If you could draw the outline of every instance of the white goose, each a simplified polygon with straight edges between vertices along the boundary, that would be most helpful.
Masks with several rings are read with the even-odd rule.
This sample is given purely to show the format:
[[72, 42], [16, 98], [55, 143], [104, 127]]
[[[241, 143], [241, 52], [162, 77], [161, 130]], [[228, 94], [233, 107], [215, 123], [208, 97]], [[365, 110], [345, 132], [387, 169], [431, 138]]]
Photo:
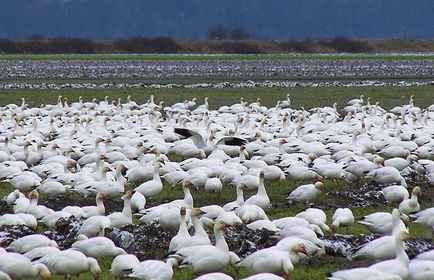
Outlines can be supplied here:
[[418, 223], [424, 224], [427, 226], [433, 228], [434, 226], [434, 207], [433, 207], [421, 211], [412, 215], [413, 218], [413, 216], [417, 219], [413, 222]]
[[367, 280], [365, 279], [374, 280], [402, 280], [402, 278], [397, 275], [390, 274], [382, 272], [378, 270], [371, 268], [356, 268], [354, 269], [344, 270], [331, 273], [331, 276], [327, 279], [332, 280]]
[[154, 161], [154, 164], [153, 179], [144, 183], [143, 183], [134, 189], [135, 192], [139, 192], [143, 194], [146, 197], [151, 197], [159, 194], [162, 190], [163, 186], [159, 173], [159, 169], [160, 165], [159, 161]]
[[422, 193], [420, 187], [417, 186], [413, 188], [411, 197], [403, 200], [401, 202], [399, 205], [399, 209], [403, 214], [407, 214], [408, 215], [420, 211], [420, 206], [418, 202], [418, 198]]
[[324, 191], [324, 186], [322, 182], [317, 182], [314, 184], [301, 185], [291, 192], [287, 198], [288, 200], [298, 202], [304, 202], [308, 204], [310, 200], [315, 199], [320, 193]]
[[217, 221], [214, 226], [214, 233], [216, 242], [216, 246], [208, 245], [202, 245], [183, 248], [175, 252], [170, 256], [177, 258], [180, 263], [180, 267], [187, 267], [195, 273], [199, 274], [218, 271], [221, 270], [229, 264], [231, 260], [231, 257], [228, 246], [224, 237], [223, 231], [228, 225], [222, 221]]
[[185, 207], [181, 207], [179, 213], [179, 217], [180, 223], [179, 227], [178, 232], [170, 241], [169, 246], [169, 252], [173, 251], [178, 248], [179, 248], [180, 243], [184, 242], [183, 241], [191, 239], [191, 236], [187, 228], [185, 217], [186, 217], [186, 211]]
[[408, 270], [409, 262], [409, 258], [403, 247], [403, 241], [407, 240], [412, 237], [406, 232], [402, 232], [397, 235], [395, 241], [396, 253], [396, 257], [393, 259], [379, 262], [369, 267], [383, 272], [400, 276], [403, 279], [408, 279], [409, 275], [409, 268]]
[[45, 265], [40, 263], [32, 264], [29, 259], [24, 256], [17, 253], [0, 253], [0, 270], [8, 275], [13, 279], [23, 279], [34, 278], [39, 275], [42, 280], [47, 280], [51, 279], [51, 273]]
[[144, 261], [133, 267], [132, 271], [127, 276], [132, 278], [141, 279], [164, 280], [171, 280], [173, 276], [173, 267], [178, 264], [177, 258], [168, 258], [165, 262], [157, 260], [148, 260]]
[[114, 258], [112, 263], [111, 266], [110, 270], [112, 274], [115, 279], [122, 279], [128, 275], [130, 270], [131, 271], [132, 271], [134, 267], [139, 266], [140, 262], [135, 255], [129, 254], [125, 254], [127, 255], [119, 255]]
[[269, 197], [268, 196], [265, 188], [264, 181], [264, 171], [261, 170], [259, 174], [259, 184], [257, 194], [252, 196], [245, 201], [244, 204], [247, 205], [256, 205], [262, 208], [263, 209], [267, 209], [271, 206]]
[[[374, 233], [385, 234], [391, 234], [393, 227], [393, 221], [392, 214], [387, 212], [376, 212], [371, 214], [364, 216], [358, 223], [363, 225], [367, 227], [369, 231]], [[403, 221], [408, 222], [410, 221], [407, 215], [400, 214], [401, 219], [398, 222], [401, 229], [404, 230], [407, 228]]]
[[243, 187], [244, 185], [242, 184], [238, 184], [236, 188], [236, 200], [228, 203], [223, 206], [223, 209], [226, 211], [233, 211], [234, 209], [239, 207], [243, 205], [244, 204]]
[[394, 185], [383, 188], [380, 192], [384, 197], [388, 203], [395, 203], [393, 204], [399, 203], [405, 199], [409, 199], [409, 193], [406, 187], [405, 187], [401, 185]]
[[76, 242], [71, 245], [71, 248], [79, 251], [83, 253], [87, 256], [97, 258], [110, 257], [114, 257], [123, 254], [127, 254], [122, 248], [116, 247], [114, 243], [109, 239], [105, 237], [96, 237], [88, 238], [84, 235], [79, 235]]
[[95, 280], [99, 279], [101, 272], [100, 266], [97, 261], [93, 258], [87, 257], [81, 252], [73, 250], [67, 250], [54, 254], [48, 255], [40, 259], [39, 262], [44, 264], [55, 274], [63, 275], [69, 278], [72, 276], [78, 276], [83, 273], [90, 271], [93, 275]]
[[345, 227], [348, 229], [354, 222], [354, 217], [352, 211], [348, 208], [337, 208], [332, 218], [332, 234], [336, 233], [338, 228], [341, 227]]
[[222, 273], [209, 273], [204, 275], [203, 275], [196, 278], [193, 280], [232, 280], [234, 279], [230, 276], [226, 274]]
[[109, 218], [111, 222], [109, 227], [116, 228], [120, 228], [125, 225], [130, 224], [132, 224], [132, 215], [131, 204], [130, 202], [133, 195], [133, 192], [129, 189], [122, 198], [124, 200], [124, 204], [122, 212], [115, 212], [107, 216], [108, 220]]
[[377, 259], [391, 258], [396, 256], [397, 249], [395, 240], [402, 234], [402, 232], [408, 233], [408, 230], [402, 230], [399, 223], [400, 219], [400, 214], [398, 209], [394, 209], [392, 212], [392, 222], [393, 226], [392, 235], [380, 237], [380, 238], [373, 240], [366, 244], [356, 252], [355, 257], [368, 257], [372, 258]]
[[32, 215], [38, 220], [54, 212], [54, 210], [50, 209], [45, 206], [36, 204], [38, 203], [39, 196], [38, 191], [34, 190], [30, 192], [29, 197], [29, 206], [27, 210], [27, 213]]
[[19, 253], [23, 253], [23, 254], [35, 248], [49, 246], [58, 247], [57, 243], [54, 241], [43, 235], [39, 234], [31, 234], [33, 235], [28, 235], [20, 238], [12, 242], [7, 248], [7, 250]]
[[291, 272], [295, 269], [290, 259], [289, 252], [285, 252], [274, 247], [270, 248], [259, 250], [250, 255], [238, 263], [237, 265], [242, 266], [254, 273], [282, 273], [282, 272], [286, 275], [286, 279], [291, 279]]
[[414, 260], [410, 261], [409, 266], [410, 279], [415, 280], [428, 280], [433, 279], [434, 275], [434, 261], [426, 260]]
[[177, 246], [172, 249], [170, 247], [172, 246], [169, 246], [169, 251], [176, 250], [178, 250], [182, 248], [200, 245], [210, 245], [211, 243], [207, 233], [204, 229], [199, 219], [200, 216], [205, 214], [207, 213], [198, 208], [193, 208], [191, 211], [190, 215], [190, 219], [193, 223], [194, 229], [195, 234], [189, 238], [188, 238], [186, 234], [182, 234], [186, 237], [184, 240], [180, 240], [180, 242], [178, 242]]
[[285, 279], [281, 277], [274, 274], [268, 273], [260, 273], [246, 278], [242, 278], [242, 280], [285, 280]]
[[43, 257], [47, 255], [55, 254], [61, 251], [56, 247], [51, 246], [47, 246], [45, 247], [38, 247], [31, 250], [25, 253], [24, 256], [28, 258], [29, 260], [33, 262], [38, 260]]
[[86, 219], [77, 233], [77, 235], [82, 234], [88, 237], [100, 236], [104, 236], [105, 228], [109, 227], [111, 223], [110, 219], [104, 216], [93, 216], [91, 217]]

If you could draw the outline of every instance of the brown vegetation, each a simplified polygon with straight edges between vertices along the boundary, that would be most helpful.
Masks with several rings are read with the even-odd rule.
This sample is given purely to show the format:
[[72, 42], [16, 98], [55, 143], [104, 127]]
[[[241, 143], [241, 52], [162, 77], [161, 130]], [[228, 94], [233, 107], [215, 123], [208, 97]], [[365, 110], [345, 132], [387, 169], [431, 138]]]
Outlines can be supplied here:
[[[110, 40], [91, 40], [79, 38], [62, 38], [46, 39], [39, 35], [26, 40], [14, 40], [0, 39], [0, 53], [32, 53], [36, 54], [43, 53], [77, 53], [82, 54], [105, 53], [224, 53], [230, 54], [234, 53], [245, 54], [274, 53], [369, 53], [376, 52], [380, 53], [401, 52], [434, 52], [434, 40], [410, 39], [394, 39], [358, 40], [339, 37], [328, 40], [281, 40], [277, 41], [249, 40], [243, 30], [232, 30], [232, 35], [227, 35], [228, 30], [215, 30], [214, 40], [179, 40], [166, 37], [149, 38], [137, 37], [128, 39]], [[221, 37], [240, 38], [236, 40], [229, 40]]]

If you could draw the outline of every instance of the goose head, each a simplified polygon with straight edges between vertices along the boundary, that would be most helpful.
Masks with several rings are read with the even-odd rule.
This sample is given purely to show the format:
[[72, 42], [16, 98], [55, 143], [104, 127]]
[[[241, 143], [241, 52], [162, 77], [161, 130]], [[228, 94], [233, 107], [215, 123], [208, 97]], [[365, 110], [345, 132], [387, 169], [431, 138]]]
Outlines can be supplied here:
[[122, 199], [131, 199], [134, 193], [132, 190], [127, 190], [129, 191], [126, 191], [124, 195], [123, 194]]
[[420, 187], [416, 186], [417, 187], [414, 187], [412, 191], [412, 195], [418, 196], [422, 195], [422, 192]]
[[397, 240], [401, 242], [408, 241], [412, 239], [413, 239], [413, 235], [412, 237], [407, 231], [402, 231], [397, 234]]
[[185, 179], [182, 183], [182, 187], [185, 188], [189, 188], [193, 186], [194, 185], [190, 182], [192, 181], [186, 180]]
[[37, 191], [38, 190], [34, 190], [30, 192], [29, 195], [29, 199], [32, 200], [36, 200], [36, 202], [39, 198], [39, 195]]
[[47, 267], [43, 264], [42, 263], [38, 263], [33, 265], [33, 269], [36, 270], [37, 274], [40, 275], [41, 279], [44, 280], [50, 280], [51, 278], [51, 273]]
[[290, 251], [294, 252], [295, 253], [302, 253], [306, 255], [309, 255], [306, 247], [304, 243], [299, 243], [292, 247]]
[[316, 189], [320, 190], [322, 193], [324, 190], [324, 186], [322, 182], [316, 182], [314, 185]]
[[107, 198], [107, 196], [100, 192], [98, 192], [96, 196], [96, 200], [99, 201], [105, 201]]
[[223, 230], [231, 226], [231, 225], [227, 223], [222, 220], [220, 220], [216, 222], [214, 226], [215, 229], [218, 230]]
[[207, 214], [207, 213], [199, 208], [193, 208], [191, 214], [193, 215], [191, 216], [197, 217], [201, 217], [203, 215]]
[[97, 261], [93, 258], [89, 257], [86, 259], [89, 266], [89, 269], [93, 275], [94, 279], [97, 280], [99, 279], [101, 274], [101, 270], [99, 265]]

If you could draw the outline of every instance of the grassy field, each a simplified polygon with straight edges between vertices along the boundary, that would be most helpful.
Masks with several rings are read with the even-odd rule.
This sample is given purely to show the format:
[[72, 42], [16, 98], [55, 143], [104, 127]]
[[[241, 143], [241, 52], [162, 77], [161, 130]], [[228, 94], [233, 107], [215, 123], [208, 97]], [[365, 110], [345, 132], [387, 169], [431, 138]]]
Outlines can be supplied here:
[[22, 89], [0, 90], [0, 107], [12, 103], [21, 104], [20, 98], [24, 97], [29, 106], [39, 106], [43, 104], [55, 104], [58, 94], [67, 97], [69, 103], [77, 101], [80, 95], [88, 102], [95, 98], [99, 101], [108, 96], [112, 101], [121, 98], [124, 102], [129, 94], [139, 104], [147, 101], [150, 95], [155, 95], [156, 102], [165, 101], [165, 106], [196, 97], [198, 104], [202, 104], [205, 97], [209, 97], [209, 103], [212, 108], [219, 108], [220, 106], [233, 104], [239, 102], [242, 96], [246, 102], [255, 102], [257, 98], [261, 98], [261, 104], [268, 107], [275, 106], [278, 100], [286, 99], [286, 94], [290, 94], [293, 109], [303, 106], [307, 109], [320, 106], [332, 106], [335, 101], [339, 109], [344, 107], [346, 102], [363, 94], [366, 98], [371, 96], [371, 103], [379, 102], [380, 106], [387, 109], [407, 103], [411, 94], [415, 97], [415, 106], [426, 107], [434, 103], [434, 86], [421, 86], [419, 87], [356, 87], [300, 88], [237, 88], [207, 89], [199, 88], [195, 89], [183, 88], [161, 89], [78, 89], [51, 90], [39, 89], [32, 90]]
[[375, 54], [367, 53], [365, 54], [0, 54], [0, 60], [148, 60], [155, 61], [186, 60], [293, 60], [316, 59], [328, 59], [332, 60], [347, 59], [430, 59], [434, 59], [434, 54], [411, 53], [407, 54]]
[[[434, 103], [433, 87], [428, 86], [424, 87], [410, 87], [406, 88], [398, 87], [336, 88], [288, 88], [220, 89], [135, 89], [85, 90], [69, 89], [56, 91], [48, 90], [0, 90], [0, 105], [3, 106], [10, 103], [20, 104], [20, 98], [24, 97], [30, 106], [38, 106], [42, 104], [54, 104], [59, 94], [68, 98], [69, 102], [75, 101], [82, 95], [87, 102], [93, 98], [101, 100], [107, 95], [112, 99], [122, 98], [124, 101], [129, 94], [140, 104], [148, 99], [151, 94], [155, 95], [157, 101], [164, 100], [167, 105], [196, 97], [200, 104], [207, 95], [211, 107], [215, 108], [237, 102], [243, 97], [245, 101], [255, 101], [259, 96], [263, 105], [274, 106], [278, 100], [285, 100], [287, 92], [291, 94], [292, 108], [299, 108], [303, 106], [307, 109], [318, 106], [332, 106], [333, 102], [337, 103], [339, 107], [343, 107], [347, 100], [358, 97], [362, 94], [366, 97], [371, 97], [371, 103], [379, 102], [386, 109], [408, 102], [409, 96], [414, 94], [416, 106], [425, 107]], [[294, 280], [304, 279], [323, 280], [328, 272], [360, 264], [338, 257], [324, 256], [319, 258], [315, 257], [313, 263], [296, 265], [293, 275]], [[286, 203], [285, 194], [295, 188], [294, 182], [288, 180], [284, 183], [267, 185], [268, 193], [274, 207], [268, 210], [267, 214], [272, 219], [293, 215], [304, 209], [306, 205], [300, 204], [290, 205]], [[210, 202], [222, 204], [235, 199], [235, 190], [230, 187], [225, 187], [221, 194], [211, 195], [202, 191], [193, 191], [196, 206], [206, 205]], [[158, 204], [162, 200], [181, 198], [182, 194], [179, 188], [172, 188], [166, 185], [160, 195], [149, 202]], [[378, 207], [356, 207], [352, 209], [356, 218], [374, 212], [383, 210], [390, 211], [393, 207], [385, 204]], [[431, 230], [423, 226], [410, 224], [410, 233], [416, 237], [431, 238]], [[326, 192], [333, 192], [337, 189], [347, 190], [351, 187], [343, 183], [325, 182]], [[101, 259], [100, 263], [103, 269], [102, 279], [112, 279], [109, 270], [111, 259]], [[173, 279], [178, 280], [188, 280], [193, 278], [193, 274], [185, 269], [177, 270]], [[363, 226], [356, 224], [349, 229], [349, 233], [354, 234], [369, 233]], [[225, 271], [237, 278], [249, 275], [246, 271], [242, 270], [237, 274], [233, 267], [228, 267]], [[432, 196], [423, 196], [421, 206], [423, 208], [432, 207]], [[318, 207], [325, 207], [328, 197], [324, 194], [314, 202]], [[0, 195], [4, 196], [11, 191], [11, 187], [3, 183], [0, 187]], [[334, 208], [326, 211], [331, 226], [331, 218]], [[90, 275], [86, 274], [80, 279], [92, 279]], [[362, 264], [368, 264], [373, 263], [368, 261]], [[63, 279], [58, 276], [53, 279]], [[422, 189], [428, 187], [423, 184]], [[252, 193], [246, 193], [246, 197]]]

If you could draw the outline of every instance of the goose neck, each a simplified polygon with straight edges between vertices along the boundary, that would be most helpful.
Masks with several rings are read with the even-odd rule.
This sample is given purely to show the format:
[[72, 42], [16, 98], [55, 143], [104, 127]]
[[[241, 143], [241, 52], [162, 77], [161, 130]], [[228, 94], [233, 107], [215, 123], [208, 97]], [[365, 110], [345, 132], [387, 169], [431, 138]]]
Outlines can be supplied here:
[[216, 241], [216, 245], [215, 245], [217, 249], [227, 252], [229, 251], [229, 248], [225, 239], [224, 234], [222, 229], [216, 228], [214, 229], [214, 233]]

